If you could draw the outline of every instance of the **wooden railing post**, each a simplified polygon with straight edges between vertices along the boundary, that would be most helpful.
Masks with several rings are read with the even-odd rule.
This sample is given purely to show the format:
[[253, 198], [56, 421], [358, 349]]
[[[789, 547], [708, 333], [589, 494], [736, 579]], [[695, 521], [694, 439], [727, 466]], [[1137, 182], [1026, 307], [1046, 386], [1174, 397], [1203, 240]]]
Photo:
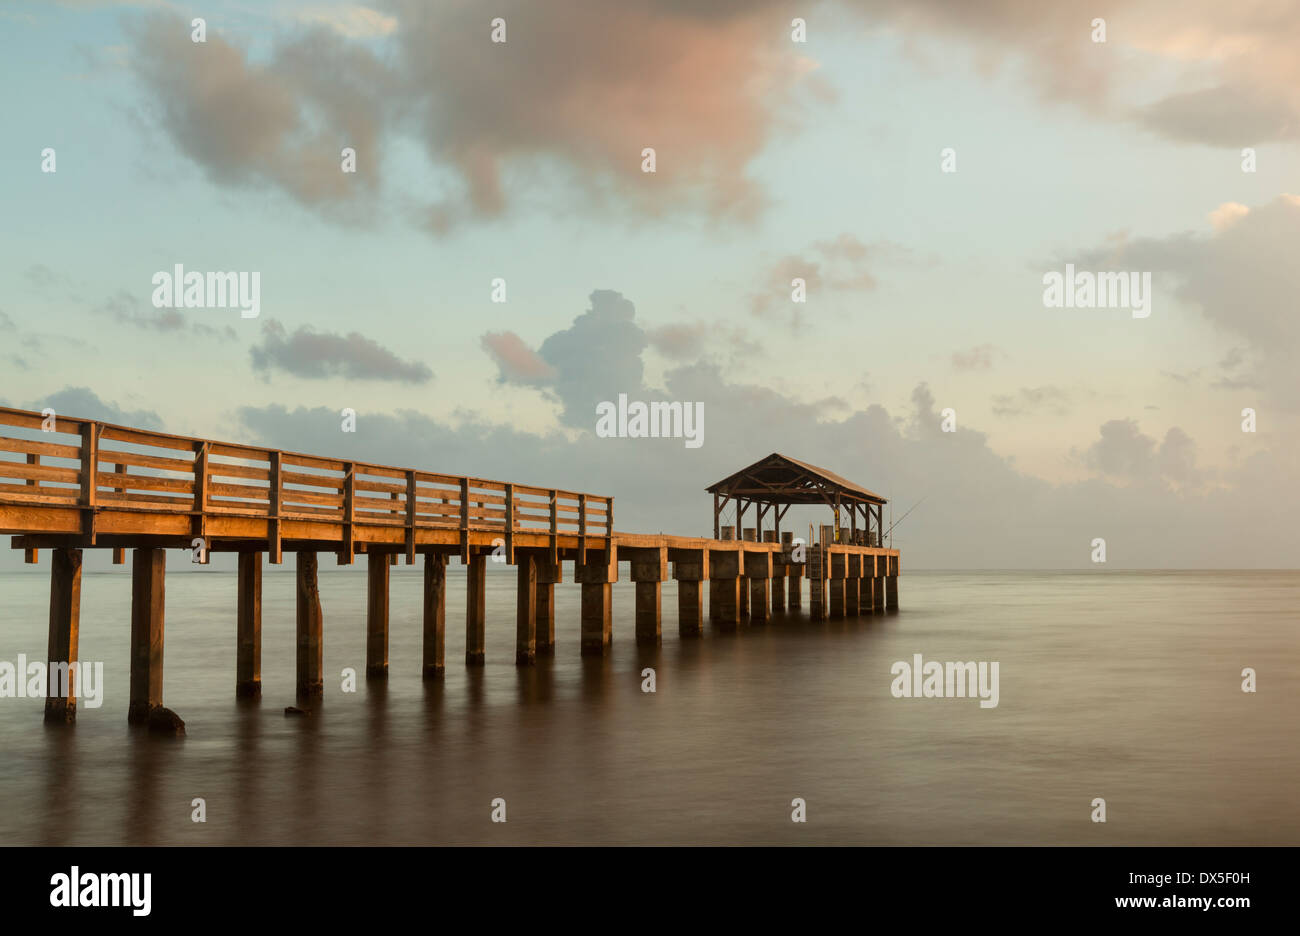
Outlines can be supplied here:
[[[24, 562], [28, 564], [34, 564], [38, 562], [39, 552], [36, 548], [24, 549]], [[27, 454], [25, 460], [27, 465], [39, 467], [41, 457], [37, 454]], [[39, 481], [34, 478], [28, 478], [24, 485], [28, 487], [39, 487]]]
[[406, 565], [414, 565], [416, 548], [416, 523], [417, 489], [415, 470], [408, 470], [406, 474], [407, 487], [406, 498]]
[[95, 545], [96, 541], [95, 522], [98, 463], [98, 447], [100, 427], [95, 421], [82, 424], [80, 466], [82, 471], [80, 501], [82, 509], [82, 533], [88, 545]]
[[585, 565], [586, 541], [586, 516], [587, 494], [578, 494], [579, 510], [579, 542], [578, 567]]
[[[112, 550], [112, 563], [115, 565], [121, 565], [125, 564], [126, 547], [117, 547]], [[114, 473], [120, 475], [127, 475], [127, 466], [120, 462], [115, 464], [114, 469]], [[127, 488], [123, 486], [113, 488], [115, 493], [125, 493]]]
[[268, 496], [269, 500], [268, 543], [269, 561], [274, 564], [280, 564], [282, 559], [280, 513], [282, 496], [281, 455], [279, 451], [269, 452], [268, 458], [270, 471]]
[[504, 486], [505, 512], [505, 561], [512, 564], [514, 560], [513, 547], [513, 536], [515, 524], [513, 484], [506, 482]]
[[460, 481], [460, 547], [462, 564], [469, 562], [469, 479], [463, 476]]
[[355, 552], [354, 523], [355, 468], [353, 463], [349, 462], [344, 464], [342, 520], [343, 528], [342, 547], [338, 556], [337, 565], [352, 565]]
[[193, 508], [195, 515], [192, 519], [192, 536], [203, 540], [203, 564], [207, 564], [209, 555], [206, 518], [207, 502], [209, 442], [196, 443], [193, 473], [194, 477], [194, 491]]
[[549, 492], [549, 519], [550, 525], [549, 548], [549, 561], [553, 566], [559, 561], [558, 554], [558, 516], [557, 491], [552, 488]]

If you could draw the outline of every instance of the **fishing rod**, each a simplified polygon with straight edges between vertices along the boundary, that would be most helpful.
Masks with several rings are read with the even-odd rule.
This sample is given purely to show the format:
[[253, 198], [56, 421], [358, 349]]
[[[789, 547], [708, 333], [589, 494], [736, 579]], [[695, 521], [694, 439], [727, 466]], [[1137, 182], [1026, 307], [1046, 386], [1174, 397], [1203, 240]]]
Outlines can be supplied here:
[[917, 502], [896, 521], [893, 521], [885, 533], [886, 537], [891, 536], [894, 528], [902, 523], [907, 516], [929, 497], [928, 493], [927, 495]]

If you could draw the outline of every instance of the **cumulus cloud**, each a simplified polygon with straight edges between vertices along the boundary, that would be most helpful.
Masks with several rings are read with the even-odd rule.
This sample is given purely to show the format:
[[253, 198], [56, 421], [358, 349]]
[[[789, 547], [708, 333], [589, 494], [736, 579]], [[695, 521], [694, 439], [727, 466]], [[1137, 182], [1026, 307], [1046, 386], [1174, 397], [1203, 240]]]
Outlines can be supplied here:
[[1300, 266], [1294, 262], [1294, 245], [1300, 242], [1300, 198], [1283, 196], [1239, 214], [1237, 221], [1210, 234], [1187, 232], [1159, 238], [1143, 238], [1089, 252], [1086, 263], [1103, 268], [1153, 271], [1158, 276], [1152, 282], [1169, 282], [1176, 298], [1201, 311], [1207, 321], [1242, 345], [1233, 365], [1237, 369], [1236, 380], [1252, 380], [1269, 393], [1273, 402], [1292, 411], [1300, 408], [1300, 369], [1294, 365], [1300, 353], [1300, 316], [1295, 315], [1295, 297], [1300, 294]]
[[392, 352], [357, 332], [342, 335], [326, 332], [318, 332], [307, 326], [301, 326], [290, 335], [278, 321], [268, 319], [263, 327], [262, 343], [250, 349], [253, 369], [267, 377], [275, 370], [310, 379], [343, 378], [422, 384], [432, 380], [432, 371], [423, 363], [403, 361]]
[[[373, 189], [377, 181], [387, 78], [385, 68], [369, 50], [347, 42], [325, 27], [310, 28], [278, 47], [268, 63], [255, 62], [211, 29], [205, 43], [192, 43], [185, 20], [158, 14], [133, 26], [131, 67], [150, 95], [154, 118], [173, 143], [215, 182], [225, 185], [274, 186], [306, 206], [321, 207], [347, 202], [361, 190]], [[347, 145], [358, 151], [356, 173], [341, 172], [341, 149]]]
[[[1234, 468], [1210, 480], [1197, 464], [1195, 442], [1177, 426], [1168, 428], [1159, 442], [1131, 420], [1113, 419], [1076, 455], [1093, 473], [1084, 481], [1056, 485], [1025, 474], [991, 448], [986, 434], [963, 423], [956, 432], [943, 433], [934, 395], [924, 383], [915, 387], [909, 405], [891, 410], [878, 403], [830, 412], [821, 402], [796, 399], [763, 385], [727, 380], [715, 363], [697, 362], [667, 371], [662, 387], [640, 386], [641, 399], [703, 401], [706, 409], [705, 445], [692, 451], [673, 439], [600, 439], [594, 435], [594, 404], [609, 397], [609, 382], [589, 365], [583, 350], [603, 347], [597, 335], [611, 335], [613, 353], [626, 365], [645, 348], [630, 302], [616, 292], [596, 292], [590, 309], [551, 339], [568, 353], [542, 357], [556, 369], [555, 383], [537, 391], [550, 394], [561, 384], [578, 433], [533, 433], [471, 417], [452, 425], [413, 411], [371, 415], [355, 437], [337, 433], [337, 414], [330, 408], [245, 407], [236, 414], [244, 432], [263, 444], [317, 452], [322, 437], [337, 440], [329, 455], [613, 495], [623, 530], [702, 535], [711, 531], [710, 501], [702, 488], [776, 449], [822, 465], [891, 498], [895, 518], [923, 497], [926, 502], [895, 532], [908, 568], [1018, 567], [1035, 568], [1089, 567], [1092, 537], [1106, 535], [1113, 565], [1128, 567], [1221, 567], [1225, 553], [1244, 565], [1286, 566], [1300, 560], [1300, 547], [1291, 531], [1300, 520], [1300, 504], [1279, 496], [1297, 468], [1295, 454], [1261, 447]], [[787, 529], [828, 521], [824, 509], [792, 509]]]

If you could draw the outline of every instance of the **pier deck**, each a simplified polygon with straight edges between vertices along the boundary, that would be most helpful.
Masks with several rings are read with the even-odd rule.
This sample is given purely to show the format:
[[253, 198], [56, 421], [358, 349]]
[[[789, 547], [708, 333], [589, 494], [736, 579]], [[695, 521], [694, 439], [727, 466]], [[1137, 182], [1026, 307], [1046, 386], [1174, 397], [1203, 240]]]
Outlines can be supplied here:
[[[766, 620], [770, 610], [802, 607], [802, 578], [809, 578], [811, 618], [854, 616], [897, 608], [898, 550], [838, 541], [831, 527], [822, 527], [820, 544], [796, 543], [791, 534], [749, 529], [741, 540], [617, 532], [613, 527], [613, 497], [330, 458], [161, 433], [54, 414], [0, 408], [0, 534], [12, 534], [11, 544], [34, 564], [43, 550], [52, 550], [49, 661], [76, 663], [82, 549], [110, 549], [117, 565], [133, 550], [131, 721], [144, 721], [161, 708], [165, 548], [186, 548], [197, 563], [217, 552], [239, 552], [236, 693], [260, 696], [262, 554], [279, 564], [285, 552], [297, 553], [298, 697], [322, 693], [323, 617], [316, 580], [319, 554], [333, 554], [342, 566], [363, 555], [368, 563], [367, 675], [382, 678], [388, 670], [388, 581], [390, 564], [424, 557], [424, 677], [436, 678], [445, 670], [445, 562], [455, 556], [467, 565], [466, 665], [482, 665], [486, 638], [485, 578], [488, 561], [517, 566], [516, 661], [523, 666], [554, 650], [554, 585], [563, 582], [563, 563], [573, 562], [573, 580], [582, 586], [581, 653], [607, 653], [612, 634], [611, 591], [624, 562], [636, 587], [636, 639], [657, 644], [661, 631], [661, 582], [677, 579], [680, 634], [697, 636], [703, 629], [702, 582], [709, 581], [709, 620], [722, 631]], [[75, 686], [57, 697], [51, 684], [45, 719], [71, 722], [75, 717]]]

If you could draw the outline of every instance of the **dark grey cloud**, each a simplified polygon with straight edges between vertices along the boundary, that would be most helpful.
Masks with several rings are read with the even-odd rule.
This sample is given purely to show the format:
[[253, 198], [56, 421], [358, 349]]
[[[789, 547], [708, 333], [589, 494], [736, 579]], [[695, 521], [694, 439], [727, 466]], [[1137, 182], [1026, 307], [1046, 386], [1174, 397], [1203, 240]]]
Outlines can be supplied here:
[[1023, 387], [1012, 394], [995, 394], [992, 399], [992, 412], [997, 416], [1010, 417], [1049, 411], [1062, 416], [1068, 411], [1070, 395], [1065, 389], [1051, 385], [1043, 385], [1035, 387]]
[[421, 384], [429, 382], [434, 375], [424, 363], [400, 360], [393, 352], [355, 331], [345, 335], [317, 331], [307, 326], [301, 326], [290, 335], [279, 321], [268, 320], [264, 323], [261, 344], [250, 348], [253, 369], [265, 376], [277, 371], [312, 379], [344, 378]]
[[987, 371], [992, 369], [995, 357], [1000, 353], [998, 348], [991, 344], [983, 344], [964, 351], [953, 352], [951, 359], [952, 368], [956, 371]]
[[234, 341], [238, 335], [231, 326], [216, 328], [197, 320], [195, 312], [171, 308], [155, 309], [152, 305], [126, 290], [119, 290], [102, 302], [93, 310], [94, 314], [108, 316], [117, 322], [160, 334], [186, 334]]
[[102, 399], [88, 387], [75, 387], [69, 386], [47, 396], [25, 403], [23, 408], [37, 411], [52, 407], [61, 416], [89, 419], [157, 431], [164, 431], [164, 426], [161, 417], [153, 410], [130, 410], [110, 401]]
[[1138, 111], [1138, 120], [1146, 128], [1175, 140], [1236, 148], [1263, 143], [1293, 140], [1300, 134], [1300, 117], [1291, 101], [1282, 95], [1263, 92], [1253, 89], [1221, 85], [1216, 87], [1171, 95]]

